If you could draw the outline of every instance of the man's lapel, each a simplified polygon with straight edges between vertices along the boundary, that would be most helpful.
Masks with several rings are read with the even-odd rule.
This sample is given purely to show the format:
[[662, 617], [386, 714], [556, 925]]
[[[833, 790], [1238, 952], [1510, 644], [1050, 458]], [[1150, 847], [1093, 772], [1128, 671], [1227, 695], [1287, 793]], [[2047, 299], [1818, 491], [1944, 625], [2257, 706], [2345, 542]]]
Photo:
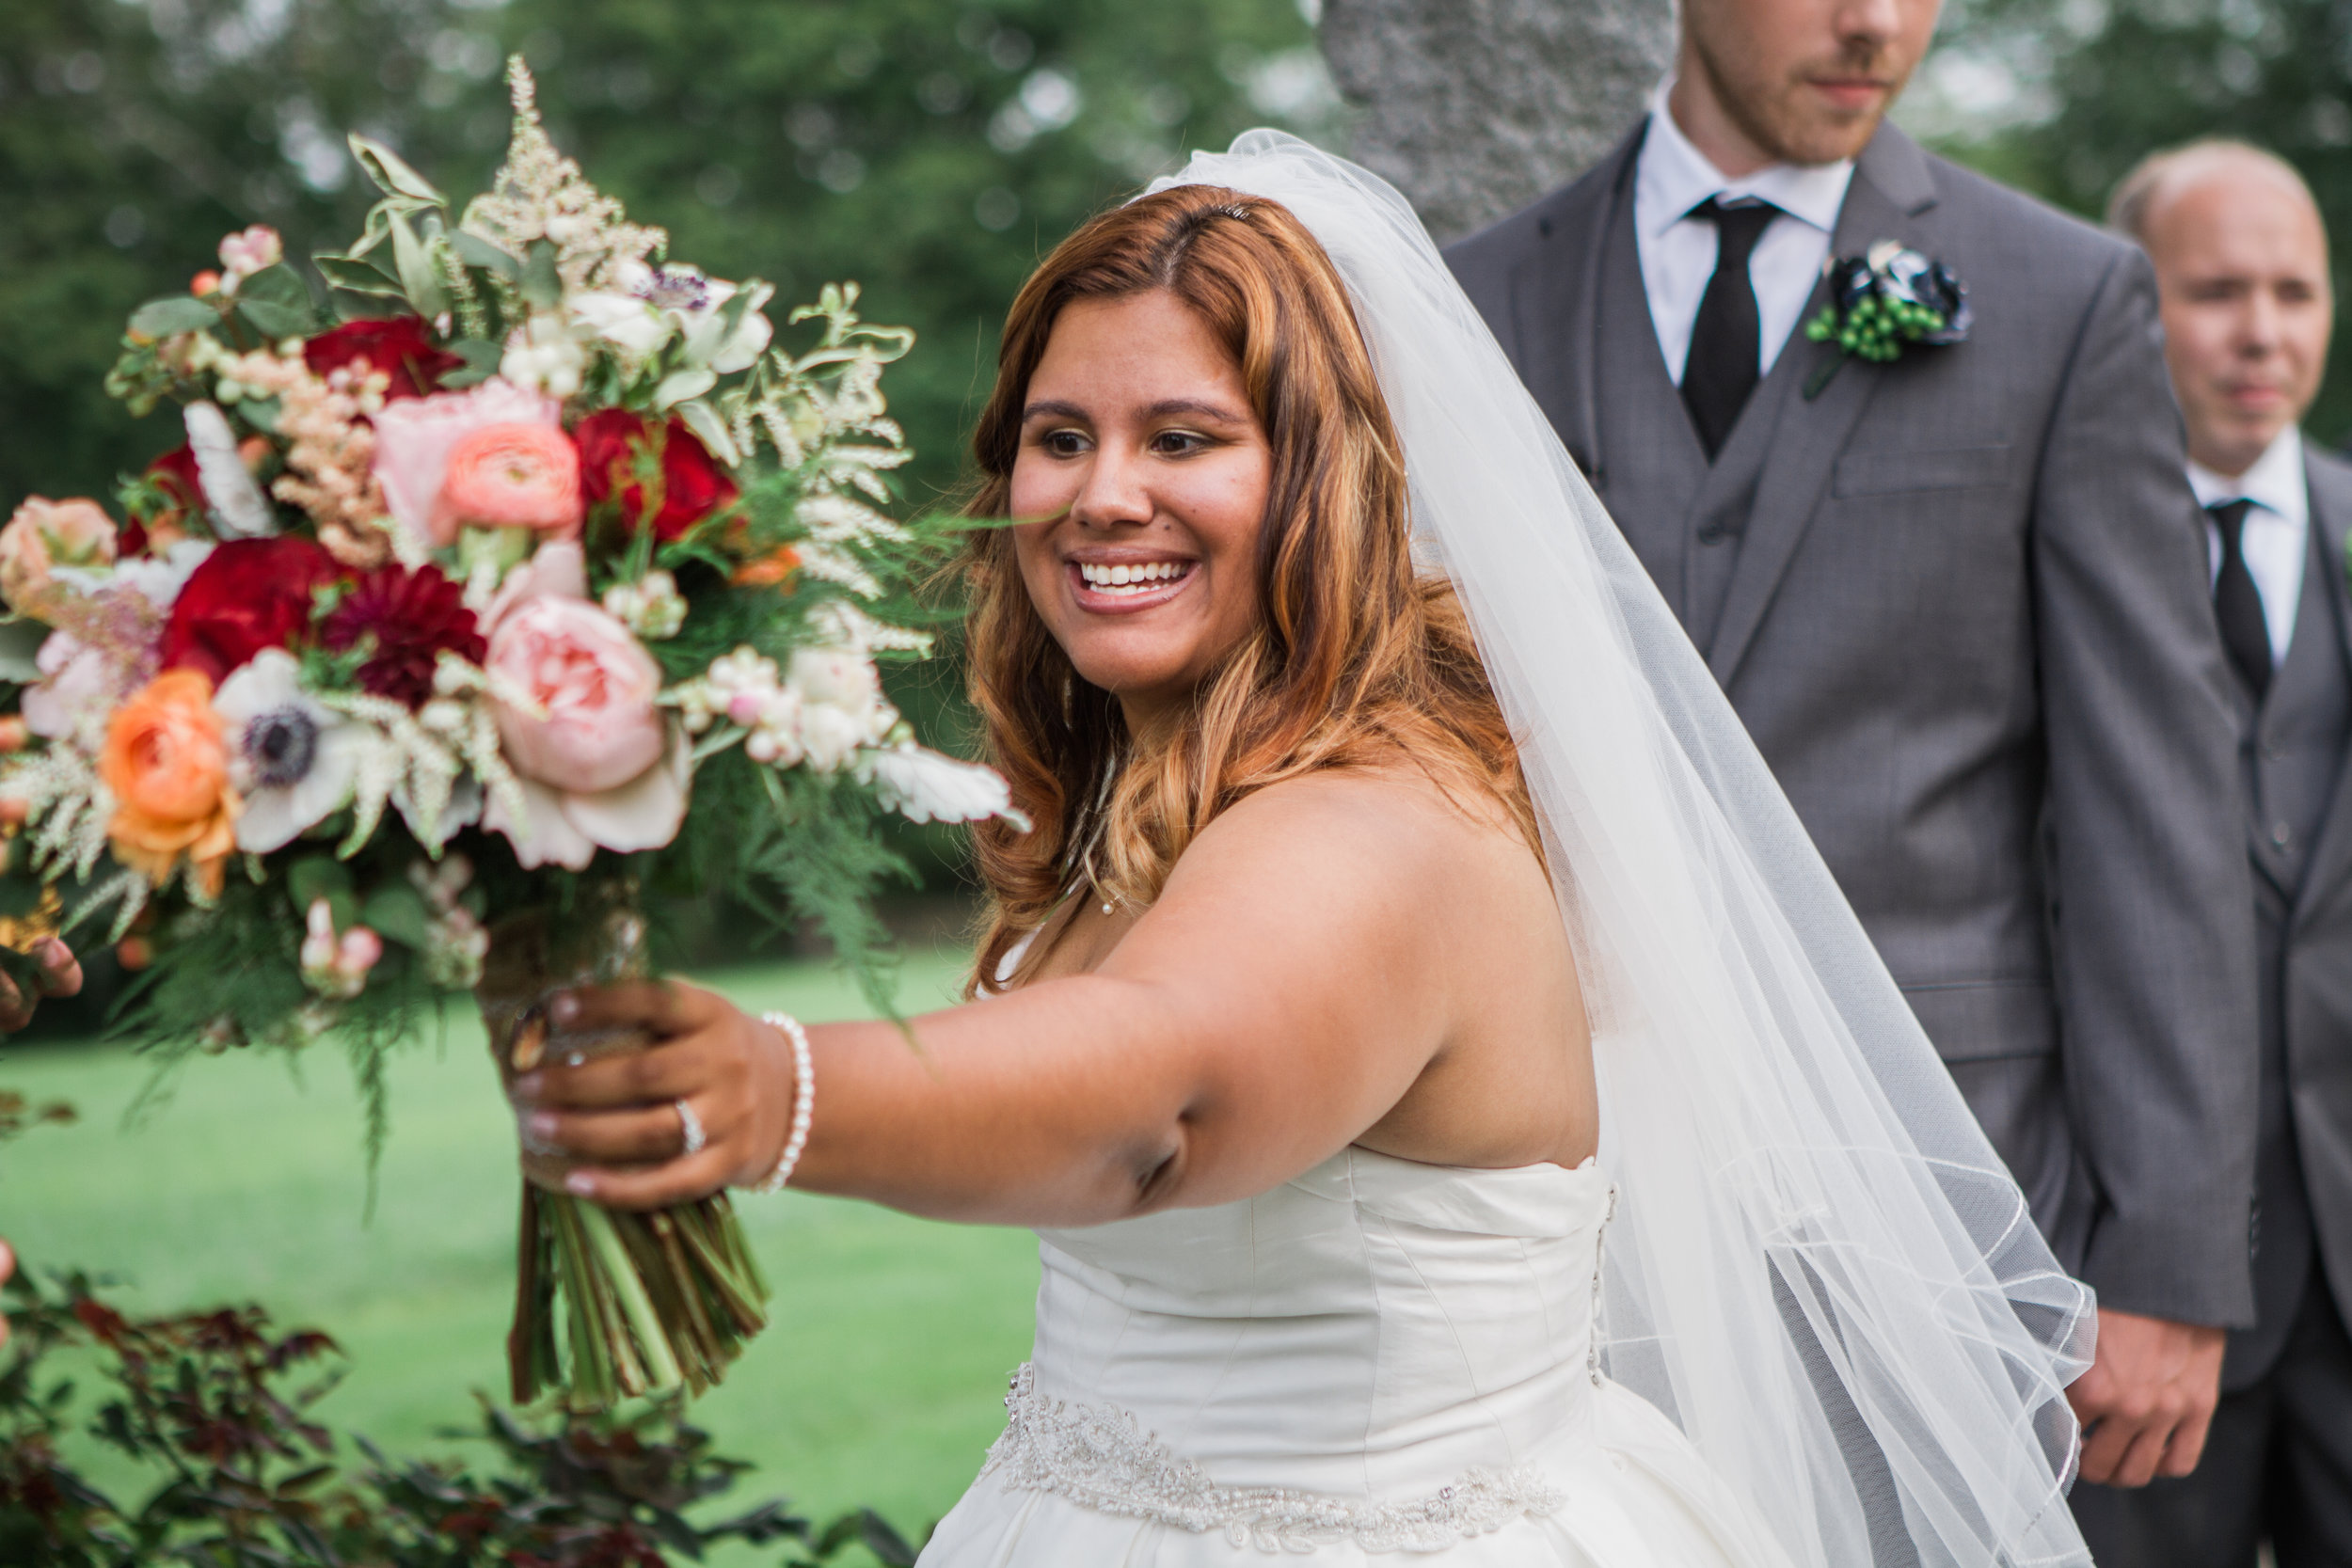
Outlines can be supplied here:
[[[1833, 469], [1880, 380], [1880, 367], [1857, 359], [1841, 367], [1817, 397], [1807, 400], [1800, 390], [1786, 399], [1757, 485], [1755, 500], [1708, 659], [1719, 682], [1728, 687], [1828, 486]], [[1919, 219], [1938, 199], [1931, 169], [1918, 145], [1890, 124], [1883, 125], [1858, 160], [1831, 245], [1832, 258], [1862, 254], [1877, 240], [1893, 238], [1934, 255]], [[1827, 297], [1819, 284], [1784, 355], [1810, 384], [1820, 364], [1837, 353], [1834, 345], [1813, 343], [1803, 337], [1803, 327]]]
[[[2338, 635], [2344, 638], [2346, 665], [2352, 669], [2352, 592], [2346, 584], [2346, 546], [2352, 540], [2352, 471], [2306, 459], [2311, 524], [2320, 541], [2309, 569], [2322, 572]], [[2296, 898], [2298, 914], [2352, 879], [2352, 766], [2341, 766], [2325, 816]]]
[[1586, 475], [1598, 485], [1596, 367], [1600, 272], [1613, 203], [1630, 200], [1632, 171], [1647, 125], [1646, 116], [1586, 180], [1578, 181], [1538, 217], [1538, 244], [1513, 266], [1510, 280], [1512, 318], [1520, 376]]

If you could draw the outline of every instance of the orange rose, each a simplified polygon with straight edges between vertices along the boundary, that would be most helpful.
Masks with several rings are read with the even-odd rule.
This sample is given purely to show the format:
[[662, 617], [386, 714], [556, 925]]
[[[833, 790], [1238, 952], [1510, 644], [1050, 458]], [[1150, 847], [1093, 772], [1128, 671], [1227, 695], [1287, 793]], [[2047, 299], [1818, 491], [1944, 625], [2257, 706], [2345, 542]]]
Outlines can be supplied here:
[[233, 824], [241, 804], [227, 782], [227, 746], [223, 726], [211, 705], [212, 681], [199, 671], [177, 669], [165, 672], [117, 709], [110, 720], [99, 767], [100, 776], [119, 802], [109, 831], [117, 859], [162, 886], [184, 854], [196, 863], [202, 886], [213, 895], [219, 891], [227, 858], [235, 847]]
[[798, 571], [801, 563], [799, 553], [789, 546], [785, 546], [765, 556], [738, 566], [729, 579], [736, 586], [781, 586], [788, 582]]

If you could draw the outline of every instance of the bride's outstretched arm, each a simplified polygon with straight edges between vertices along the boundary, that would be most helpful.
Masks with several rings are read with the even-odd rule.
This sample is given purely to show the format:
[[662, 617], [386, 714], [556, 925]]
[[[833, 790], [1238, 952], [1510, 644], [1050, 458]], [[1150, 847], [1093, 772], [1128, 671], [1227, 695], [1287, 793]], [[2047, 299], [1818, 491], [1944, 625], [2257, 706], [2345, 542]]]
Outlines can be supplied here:
[[[917, 1052], [887, 1022], [812, 1027], [817, 1115], [793, 1184], [965, 1221], [1071, 1225], [1247, 1196], [1299, 1173], [1388, 1117], [1455, 1037], [1467, 1000], [1525, 987], [1528, 946], [1493, 928], [1521, 908], [1557, 930], [1541, 873], [1524, 848], [1461, 816], [1423, 782], [1361, 774], [1314, 776], [1263, 791], [1226, 813], [1187, 850], [1163, 894], [1099, 970], [914, 1019]], [[580, 1191], [610, 1204], [645, 1207], [761, 1177], [776, 1161], [792, 1111], [793, 1071], [782, 1039], [715, 994], [680, 984], [578, 992], [573, 1024], [644, 1022], [668, 1039], [642, 1055], [547, 1071], [519, 1086], [532, 1136], [616, 1166], [578, 1173]], [[1430, 1158], [1461, 1157], [1445, 1106], [1411, 1106], [1401, 1115]], [[678, 1098], [689, 1098], [711, 1142], [701, 1154], [679, 1159]]]

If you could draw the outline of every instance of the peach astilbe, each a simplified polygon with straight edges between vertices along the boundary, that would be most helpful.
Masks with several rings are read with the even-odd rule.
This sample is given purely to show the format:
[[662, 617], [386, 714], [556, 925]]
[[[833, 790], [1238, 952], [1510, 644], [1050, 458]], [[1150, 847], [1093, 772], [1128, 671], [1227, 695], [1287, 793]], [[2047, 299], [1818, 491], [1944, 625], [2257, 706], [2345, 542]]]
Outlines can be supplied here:
[[234, 822], [241, 804], [227, 777], [228, 749], [222, 722], [212, 707], [213, 682], [199, 671], [172, 669], [155, 678], [116, 710], [109, 724], [97, 772], [117, 804], [108, 830], [118, 860], [159, 887], [167, 883], [184, 857], [193, 868], [192, 880], [207, 898], [219, 895], [227, 859], [235, 847]]
[[287, 443], [284, 470], [270, 486], [273, 496], [306, 512], [317, 526], [319, 542], [342, 565], [363, 571], [384, 565], [395, 554], [385, 499], [373, 471], [377, 440], [370, 420], [382, 409], [389, 378], [358, 363], [337, 368], [323, 378], [310, 370], [301, 357], [257, 352], [225, 360], [220, 370], [245, 388], [279, 400], [274, 428]]

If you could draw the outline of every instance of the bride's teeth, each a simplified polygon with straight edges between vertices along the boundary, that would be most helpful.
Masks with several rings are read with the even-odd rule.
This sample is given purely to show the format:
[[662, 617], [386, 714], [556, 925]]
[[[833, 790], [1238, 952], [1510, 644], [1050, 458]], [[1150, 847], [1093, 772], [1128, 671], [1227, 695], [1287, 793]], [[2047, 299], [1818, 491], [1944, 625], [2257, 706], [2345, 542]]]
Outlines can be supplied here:
[[1189, 562], [1163, 562], [1146, 563], [1108, 565], [1085, 562], [1078, 563], [1082, 580], [1088, 587], [1105, 592], [1116, 592], [1122, 589], [1140, 590], [1184, 577], [1189, 569]]

